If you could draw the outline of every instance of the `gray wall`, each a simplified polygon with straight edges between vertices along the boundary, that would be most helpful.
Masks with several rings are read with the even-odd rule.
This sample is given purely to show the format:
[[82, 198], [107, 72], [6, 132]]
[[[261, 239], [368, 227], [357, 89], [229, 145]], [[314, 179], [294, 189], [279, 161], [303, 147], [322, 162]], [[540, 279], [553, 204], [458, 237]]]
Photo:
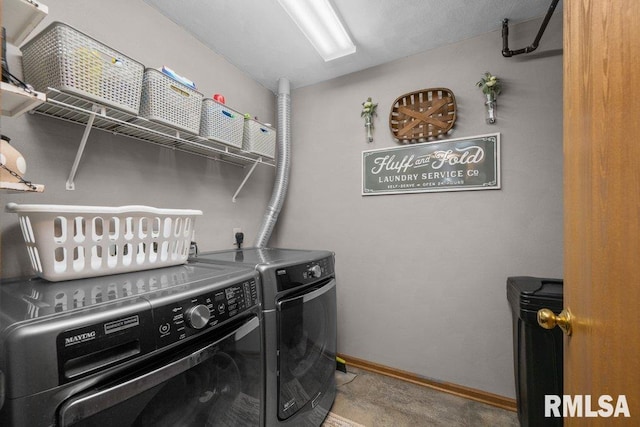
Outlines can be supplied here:
[[[42, 116], [26, 114], [18, 118], [2, 118], [2, 133], [10, 136], [15, 147], [22, 152], [27, 160], [27, 179], [46, 186], [44, 194], [0, 194], [3, 205], [10, 201], [21, 203], [48, 203], [116, 206], [130, 204], [141, 204], [166, 208], [191, 208], [204, 210], [204, 215], [196, 220], [196, 236], [200, 249], [224, 249], [233, 247], [233, 228], [240, 227], [245, 231], [247, 242], [251, 242], [255, 237], [271, 193], [275, 168], [260, 165], [234, 204], [231, 199], [248, 170], [95, 130], [91, 134], [77, 175], [75, 191], [65, 191], [65, 185], [84, 127]], [[33, 34], [37, 33], [52, 21], [62, 21], [152, 68], [167, 66], [196, 82], [200, 92], [207, 96], [217, 93], [224, 93], [228, 105], [241, 112], [249, 112], [264, 121], [274, 123], [275, 96], [170, 21], [141, 0], [47, 0], [49, 15]], [[0, 212], [2, 238], [2, 277], [7, 278], [31, 273], [15, 214]], [[15, 55], [9, 58], [13, 64], [20, 59]]]
[[[506, 396], [514, 396], [510, 310], [505, 297], [505, 280], [508, 275], [562, 276], [562, 99], [561, 14], [556, 13], [536, 54], [523, 58], [502, 59], [499, 31], [320, 84], [292, 91], [293, 162], [290, 191], [272, 243], [284, 247], [333, 249], [336, 253], [339, 279], [339, 352], [443, 381], [455, 383]], [[249, 242], [253, 241], [271, 192], [273, 169], [259, 166], [235, 204], [230, 199], [247, 171], [98, 131], [91, 134], [73, 192], [63, 188], [84, 128], [41, 116], [26, 115], [19, 118], [2, 118], [2, 133], [11, 136], [28, 161], [28, 179], [48, 186], [43, 194], [1, 194], [2, 202], [103, 205], [146, 204], [153, 206], [202, 209], [206, 214], [196, 222], [197, 239], [203, 249], [231, 248], [233, 227], [243, 227]], [[395, 146], [387, 127], [388, 110], [396, 97], [407, 92], [442, 85], [456, 94], [460, 114], [451, 138], [501, 132], [502, 141], [502, 190], [361, 197], [360, 192], [362, 150]], [[140, 0], [47, 0], [51, 15], [39, 29], [52, 20], [64, 21], [152, 67], [167, 65], [196, 81], [205, 95], [221, 91], [231, 107], [274, 123], [274, 95], [254, 82]], [[2, 278], [30, 272], [14, 214], [0, 213], [2, 232]], [[505, 90], [499, 99], [498, 122], [492, 126], [484, 124], [483, 97], [474, 84], [487, 69], [503, 79]], [[373, 143], [367, 144], [359, 109], [369, 95], [379, 104]], [[537, 31], [539, 20], [511, 28], [512, 48], [527, 46]]]
[[[561, 13], [555, 14], [535, 54], [508, 59], [501, 57], [502, 39], [499, 31], [437, 49], [320, 84], [295, 90], [292, 95], [292, 171], [289, 194], [278, 227], [277, 244], [283, 247], [331, 249], [337, 253], [339, 352], [441, 381], [458, 384], [513, 398], [514, 394], [511, 315], [505, 292], [506, 278], [511, 275], [562, 277], [562, 40]], [[458, 118], [450, 137], [456, 138], [497, 132], [501, 134], [502, 190], [373, 196], [361, 197], [361, 163], [363, 150], [396, 146], [388, 129], [388, 114], [393, 100], [405, 93], [429, 87], [447, 87], [455, 93], [459, 110]], [[505, 88], [498, 100], [498, 122], [494, 125], [484, 124], [483, 94], [474, 85], [486, 70], [500, 76]], [[362, 103], [369, 95], [379, 104], [373, 143], [367, 143], [360, 113]], [[510, 47], [519, 49], [531, 43], [538, 30], [541, 19], [511, 27]]]

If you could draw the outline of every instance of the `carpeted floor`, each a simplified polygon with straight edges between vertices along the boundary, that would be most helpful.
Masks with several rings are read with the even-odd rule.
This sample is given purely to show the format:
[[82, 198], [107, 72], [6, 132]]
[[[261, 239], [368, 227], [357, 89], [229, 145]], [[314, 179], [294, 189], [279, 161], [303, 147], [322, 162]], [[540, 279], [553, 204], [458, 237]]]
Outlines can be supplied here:
[[[403, 381], [356, 368], [348, 367], [349, 374], [337, 372], [337, 395], [331, 412], [339, 417], [342, 423], [324, 424], [328, 427], [358, 427], [362, 425], [368, 427], [410, 427], [468, 427], [519, 427], [516, 413]], [[328, 417], [327, 422], [332, 420]]]

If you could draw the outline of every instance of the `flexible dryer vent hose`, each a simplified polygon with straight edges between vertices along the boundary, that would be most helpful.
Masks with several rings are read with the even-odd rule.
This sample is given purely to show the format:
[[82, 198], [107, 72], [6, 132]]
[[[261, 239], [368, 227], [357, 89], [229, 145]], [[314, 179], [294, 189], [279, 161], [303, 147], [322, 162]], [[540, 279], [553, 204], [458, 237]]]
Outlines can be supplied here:
[[270, 238], [282, 207], [286, 195], [290, 171], [290, 155], [291, 147], [290, 124], [290, 84], [288, 80], [280, 77], [277, 98], [277, 131], [276, 135], [277, 155], [277, 162], [276, 177], [273, 192], [260, 228], [255, 241], [255, 247], [262, 248], [266, 247]]

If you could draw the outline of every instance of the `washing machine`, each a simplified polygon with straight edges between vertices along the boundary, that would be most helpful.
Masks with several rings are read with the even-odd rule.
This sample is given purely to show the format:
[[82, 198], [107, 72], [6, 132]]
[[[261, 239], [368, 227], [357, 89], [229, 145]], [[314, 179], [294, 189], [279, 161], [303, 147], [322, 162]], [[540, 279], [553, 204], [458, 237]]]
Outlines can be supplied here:
[[264, 422], [267, 427], [298, 426], [320, 426], [328, 413], [335, 399], [336, 313], [336, 286], [334, 253], [326, 251], [268, 248], [250, 248], [236, 250], [201, 253], [190, 259], [191, 263], [242, 266], [249, 266], [259, 272], [262, 289], [262, 309], [264, 338], [265, 374]]
[[95, 278], [52, 283], [41, 279], [5, 281], [0, 285], [0, 424], [4, 427], [51, 427], [175, 426], [185, 427], [216, 426], [262, 426], [264, 384], [259, 276], [253, 268], [199, 264], [178, 266]]

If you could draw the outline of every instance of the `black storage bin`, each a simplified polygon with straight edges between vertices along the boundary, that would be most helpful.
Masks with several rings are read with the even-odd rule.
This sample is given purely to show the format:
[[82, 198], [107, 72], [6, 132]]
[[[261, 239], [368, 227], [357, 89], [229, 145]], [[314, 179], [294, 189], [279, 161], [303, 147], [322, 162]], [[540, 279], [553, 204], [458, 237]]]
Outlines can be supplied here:
[[513, 322], [514, 365], [518, 417], [522, 427], [548, 426], [553, 427], [563, 425], [563, 418], [545, 418], [544, 409], [545, 395], [554, 395], [561, 396], [563, 392], [563, 332], [557, 327], [551, 330], [543, 329], [537, 322], [537, 313], [539, 309], [548, 308], [558, 315], [563, 309], [563, 281], [559, 279], [551, 279], [521, 276], [523, 277], [508, 277], [507, 282], [507, 298], [511, 306]]

